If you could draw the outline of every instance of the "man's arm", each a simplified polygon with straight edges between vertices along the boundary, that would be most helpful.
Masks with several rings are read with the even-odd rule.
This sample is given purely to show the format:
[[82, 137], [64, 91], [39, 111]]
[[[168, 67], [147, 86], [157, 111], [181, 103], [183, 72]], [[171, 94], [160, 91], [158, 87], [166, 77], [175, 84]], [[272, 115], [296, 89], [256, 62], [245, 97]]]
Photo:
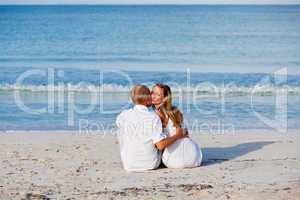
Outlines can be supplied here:
[[124, 113], [123, 115], [123, 112], [122, 112], [117, 116], [116, 120], [116, 124], [119, 129], [121, 124], [122, 122]]
[[155, 144], [156, 148], [160, 150], [162, 150], [166, 148], [168, 146], [172, 144], [177, 140], [182, 138], [187, 137], [187, 133], [186, 129], [178, 128], [176, 128], [176, 134], [175, 134], [172, 136], [166, 138], [156, 143]]

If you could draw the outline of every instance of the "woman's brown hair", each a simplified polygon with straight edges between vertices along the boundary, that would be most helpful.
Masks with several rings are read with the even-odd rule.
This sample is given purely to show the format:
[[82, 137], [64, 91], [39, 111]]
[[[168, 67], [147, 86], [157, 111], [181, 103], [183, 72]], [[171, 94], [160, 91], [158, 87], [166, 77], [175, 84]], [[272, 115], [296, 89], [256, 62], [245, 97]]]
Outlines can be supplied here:
[[162, 111], [171, 119], [173, 123], [176, 128], [180, 128], [182, 126], [183, 120], [183, 116], [180, 110], [176, 107], [172, 105], [172, 94], [171, 90], [169, 86], [164, 84], [159, 83], [154, 86], [161, 88], [163, 92], [163, 98], [164, 96]]

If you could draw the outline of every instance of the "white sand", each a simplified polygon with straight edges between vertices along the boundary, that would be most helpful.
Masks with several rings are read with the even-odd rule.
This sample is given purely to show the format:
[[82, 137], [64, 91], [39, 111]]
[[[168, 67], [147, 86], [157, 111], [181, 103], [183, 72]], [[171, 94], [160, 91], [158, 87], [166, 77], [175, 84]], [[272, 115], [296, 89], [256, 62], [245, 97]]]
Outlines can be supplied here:
[[296, 130], [292, 131], [288, 134], [279, 134], [271, 131], [253, 130], [246, 130], [233, 135], [192, 135], [192, 137], [202, 145], [205, 160], [202, 167], [191, 169], [161, 169], [140, 173], [128, 173], [122, 169], [119, 153], [118, 145], [114, 136], [92, 135], [81, 135], [73, 133], [59, 132], [28, 132], [0, 133], [0, 200], [13, 199], [123, 199], [187, 199], [268, 199], [300, 199], [300, 131]]

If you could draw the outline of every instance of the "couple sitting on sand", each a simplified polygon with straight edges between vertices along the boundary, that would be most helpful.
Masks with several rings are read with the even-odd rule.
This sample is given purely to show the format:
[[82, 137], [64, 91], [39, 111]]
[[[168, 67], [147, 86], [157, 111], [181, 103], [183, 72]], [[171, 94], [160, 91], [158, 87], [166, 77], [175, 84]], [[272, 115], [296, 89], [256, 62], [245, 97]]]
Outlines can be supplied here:
[[138, 85], [133, 88], [131, 92], [131, 96], [134, 106], [132, 109], [126, 110], [120, 113], [116, 120], [116, 122], [118, 129], [118, 138], [120, 147], [121, 159], [125, 170], [130, 171], [141, 171], [155, 169], [159, 167], [162, 161], [165, 166], [169, 168], [190, 168], [200, 166], [202, 159], [202, 155], [200, 147], [190, 138], [189, 138], [187, 129], [183, 128], [183, 118], [182, 114], [177, 108], [172, 105], [172, 99], [170, 87], [163, 84], [156, 84], [150, 92], [149, 88], [143, 85]]

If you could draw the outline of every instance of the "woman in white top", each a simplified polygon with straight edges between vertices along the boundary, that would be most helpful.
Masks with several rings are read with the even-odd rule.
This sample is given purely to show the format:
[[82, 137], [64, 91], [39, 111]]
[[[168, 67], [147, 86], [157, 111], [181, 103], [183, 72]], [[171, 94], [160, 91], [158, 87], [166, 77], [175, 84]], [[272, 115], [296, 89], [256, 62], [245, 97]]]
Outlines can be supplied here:
[[[153, 107], [155, 111], [162, 120], [163, 128], [164, 132], [168, 135], [172, 135], [176, 133], [176, 128], [183, 128], [183, 116], [181, 112], [177, 108], [172, 105], [172, 96], [171, 91], [169, 86], [162, 84], [156, 84], [152, 90], [152, 101]], [[166, 167], [171, 168], [188, 168], [197, 167], [201, 165], [202, 159], [202, 154], [201, 149], [197, 143], [190, 138], [186, 137], [178, 140], [164, 150], [162, 157], [162, 161]]]

